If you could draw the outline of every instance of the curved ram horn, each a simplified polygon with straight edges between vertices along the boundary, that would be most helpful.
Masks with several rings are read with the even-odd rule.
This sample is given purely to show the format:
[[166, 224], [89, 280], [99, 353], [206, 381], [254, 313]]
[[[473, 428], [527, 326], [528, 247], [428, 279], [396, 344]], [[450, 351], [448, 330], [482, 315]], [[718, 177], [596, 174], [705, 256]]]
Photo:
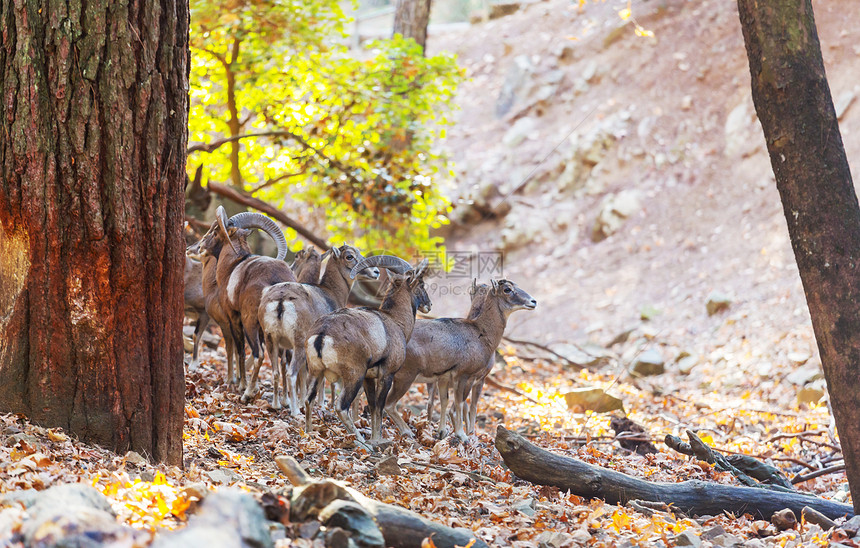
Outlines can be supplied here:
[[230, 246], [234, 253], [238, 254], [238, 250], [237, 250], [228, 233], [226, 227], [229, 221], [226, 216], [226, 213], [223, 207], [219, 205], [216, 211], [216, 223], [220, 232]]
[[287, 251], [287, 244], [283, 233], [276, 223], [266, 216], [255, 212], [243, 212], [235, 215], [229, 219], [229, 223], [233, 226], [247, 229], [254, 228], [262, 230], [268, 234], [275, 242], [277, 246], [277, 259], [282, 260], [286, 257]]
[[413, 277], [418, 278], [422, 276], [426, 273], [429, 263], [429, 259], [425, 258], [415, 267]]
[[412, 270], [412, 266], [406, 261], [398, 257], [391, 255], [374, 255], [376, 256], [367, 257], [354, 266], [350, 272], [350, 277], [355, 278], [358, 273], [367, 268], [374, 267], [382, 267], [397, 273], [402, 274], [408, 271]]

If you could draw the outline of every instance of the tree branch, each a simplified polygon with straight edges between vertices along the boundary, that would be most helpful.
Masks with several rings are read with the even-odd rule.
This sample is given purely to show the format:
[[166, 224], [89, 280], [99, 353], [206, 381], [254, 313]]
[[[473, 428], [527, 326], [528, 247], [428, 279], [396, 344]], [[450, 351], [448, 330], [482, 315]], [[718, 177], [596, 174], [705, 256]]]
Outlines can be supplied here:
[[294, 229], [299, 234], [312, 243], [324, 251], [329, 247], [325, 240], [316, 235], [303, 225], [288, 216], [281, 211], [270, 204], [225, 185], [215, 183], [210, 181], [207, 186], [210, 191], [246, 206], [250, 207], [267, 214], [287, 226]]
[[207, 144], [203, 143], [196, 144], [189, 147], [186, 152], [189, 154], [199, 151], [211, 153], [226, 144], [243, 139], [252, 138], [282, 136], [292, 136], [292, 132], [280, 131], [267, 131], [269, 132], [248, 133], [220, 139]]
[[351, 174], [351, 170], [319, 149], [316, 148], [299, 135], [287, 130], [282, 130], [278, 131], [273, 131], [243, 134], [221, 139], [208, 144], [202, 143], [190, 146], [186, 151], [188, 154], [199, 151], [210, 153], [213, 152], [225, 144], [247, 138], [270, 137], [280, 136], [281, 137], [288, 137], [300, 145], [303, 149], [311, 152], [332, 167], [339, 171], [357, 187], [364, 187], [364, 183]]
[[255, 187], [250, 191], [251, 196], [252, 195], [261, 190], [277, 183], [283, 180], [301, 175], [307, 172], [309, 167], [306, 163], [298, 172], [282, 174], [276, 177], [269, 179]]

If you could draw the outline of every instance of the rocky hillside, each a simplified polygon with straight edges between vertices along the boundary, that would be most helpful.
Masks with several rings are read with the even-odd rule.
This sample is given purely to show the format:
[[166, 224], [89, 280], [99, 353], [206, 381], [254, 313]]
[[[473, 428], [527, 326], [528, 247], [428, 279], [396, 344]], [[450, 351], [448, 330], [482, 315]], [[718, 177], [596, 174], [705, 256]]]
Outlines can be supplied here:
[[[449, 250], [505, 250], [504, 274], [532, 292], [540, 303], [537, 312], [512, 318], [509, 333], [546, 342], [607, 343], [635, 327], [628, 352], [639, 352], [644, 344], [655, 345], [668, 360], [685, 352], [708, 356], [736, 352], [759, 357], [752, 366], [767, 376], [773, 362], [803, 361], [816, 353], [806, 306], [761, 131], [750, 97], [750, 78], [736, 7], [732, 2], [679, 0], [632, 2], [633, 17], [625, 22], [617, 15], [627, 2], [588, 2], [582, 9], [568, 0], [551, 0], [524, 5], [517, 13], [460, 31], [431, 37], [429, 48], [456, 51], [470, 78], [459, 95], [458, 122], [446, 143], [457, 164], [457, 222], [449, 241]], [[850, 162], [860, 160], [860, 106], [852, 105], [859, 87], [854, 76], [860, 66], [860, 30], [850, 23], [860, 11], [856, 2], [840, 1], [815, 4], [817, 21], [829, 80]], [[440, 281], [433, 312], [452, 315], [466, 306], [451, 288], [468, 280], [450, 277]], [[705, 308], [710, 297], [732, 301], [728, 310], [710, 316]], [[653, 32], [653, 38], [636, 35], [636, 25]], [[476, 264], [470, 270], [485, 277]]]

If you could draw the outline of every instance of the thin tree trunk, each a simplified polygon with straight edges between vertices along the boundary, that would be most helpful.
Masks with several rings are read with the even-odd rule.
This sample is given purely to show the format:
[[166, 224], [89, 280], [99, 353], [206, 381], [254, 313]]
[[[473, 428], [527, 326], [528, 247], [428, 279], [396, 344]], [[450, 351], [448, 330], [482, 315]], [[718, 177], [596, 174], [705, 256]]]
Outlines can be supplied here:
[[430, 14], [431, 0], [397, 0], [395, 6], [395, 14], [393, 34], [400, 34], [407, 38], [413, 38], [421, 47], [423, 52], [426, 45], [427, 30]]
[[810, 0], [737, 0], [750, 65], [753, 99], [765, 136], [819, 349], [844, 456], [855, 509], [860, 509], [860, 342], [860, 212], [827, 81]]
[[50, 2], [43, 0], [0, 0], [0, 95], [4, 99], [0, 127], [0, 379], [0, 410], [24, 413], [37, 424], [62, 427], [84, 439], [121, 451], [131, 449], [169, 463], [181, 464], [184, 391], [181, 330], [183, 303], [183, 190], [188, 107], [188, 3], [166, 0], [143, 4], [121, 0]]
[[[227, 103], [227, 108], [229, 116], [227, 123], [231, 138], [239, 137], [241, 130], [241, 124], [239, 118], [239, 110], [236, 98], [236, 82], [235, 73], [233, 69], [237, 61], [240, 49], [240, 43], [239, 39], [234, 39], [231, 49], [230, 60], [224, 65], [225, 70]], [[244, 192], [244, 183], [241, 170], [240, 155], [241, 144], [237, 138], [230, 142], [230, 173], [232, 186], [239, 192]], [[246, 210], [244, 206], [236, 202], [229, 200], [224, 203], [229, 217]]]

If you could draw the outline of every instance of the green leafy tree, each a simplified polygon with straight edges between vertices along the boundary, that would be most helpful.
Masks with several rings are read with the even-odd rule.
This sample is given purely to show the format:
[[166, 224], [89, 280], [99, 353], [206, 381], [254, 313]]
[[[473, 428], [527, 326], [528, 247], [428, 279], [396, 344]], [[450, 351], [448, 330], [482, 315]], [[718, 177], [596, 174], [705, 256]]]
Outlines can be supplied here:
[[444, 115], [462, 75], [453, 56], [444, 54], [424, 58], [420, 45], [399, 36], [370, 44], [359, 57], [346, 50], [343, 24], [347, 20], [338, 2], [331, 0], [289, 0], [274, 2], [192, 0], [192, 49], [190, 141], [210, 143], [209, 154], [189, 157], [189, 170], [204, 162], [211, 181], [229, 181], [234, 187], [281, 206], [287, 203], [325, 210], [327, 234], [335, 241], [348, 240], [365, 249], [384, 249], [406, 255], [441, 245], [441, 240], [430, 236], [431, 229], [444, 225], [450, 205], [438, 189], [438, 181], [450, 176], [446, 158], [434, 147], [437, 139], [443, 137], [448, 121]]

